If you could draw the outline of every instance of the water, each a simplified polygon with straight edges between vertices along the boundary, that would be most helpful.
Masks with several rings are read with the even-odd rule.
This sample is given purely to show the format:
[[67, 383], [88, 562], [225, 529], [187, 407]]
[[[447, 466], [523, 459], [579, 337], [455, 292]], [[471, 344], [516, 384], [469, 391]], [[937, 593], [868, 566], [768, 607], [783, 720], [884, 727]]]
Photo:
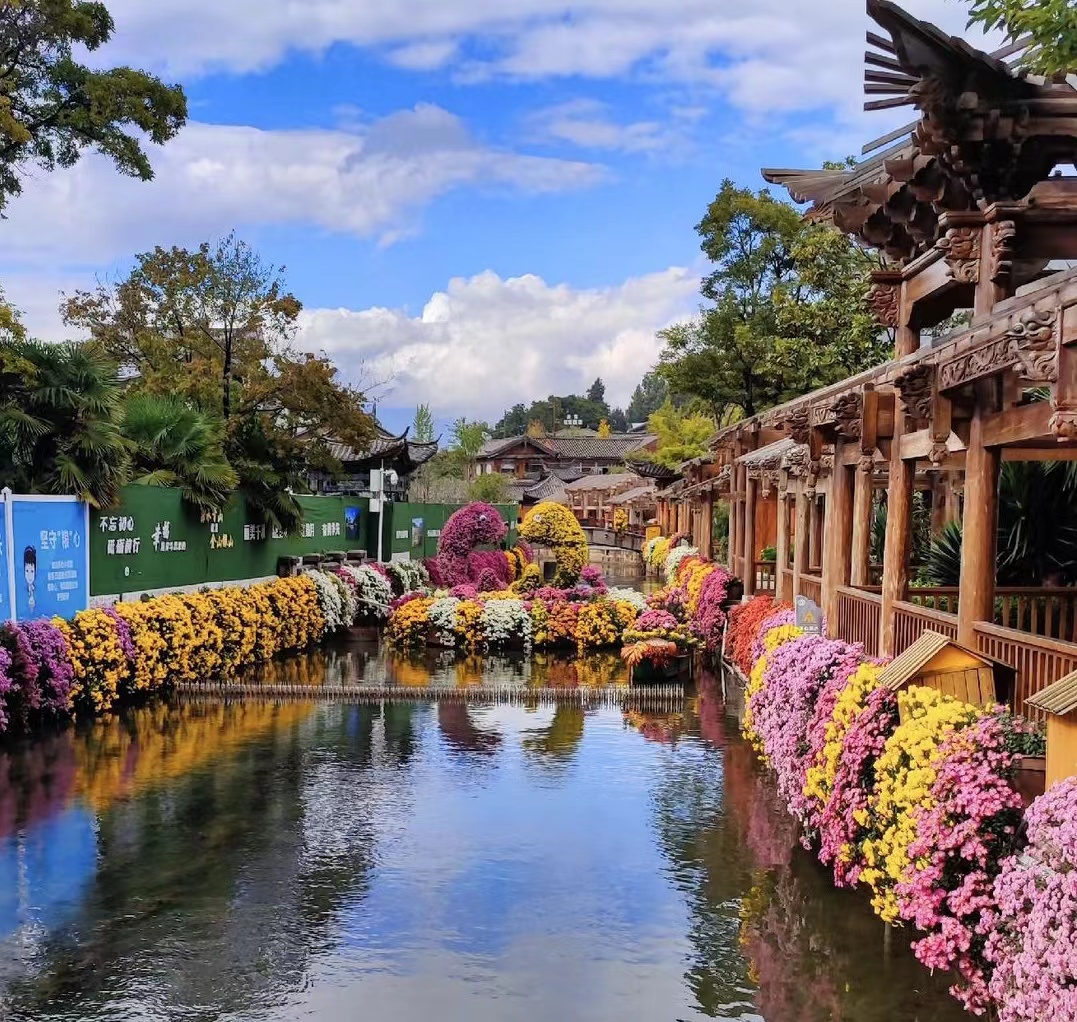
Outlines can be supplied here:
[[[764, 1019], [768, 1022], [942, 1022], [964, 1018], [945, 993], [946, 983], [914, 963], [900, 932], [887, 936], [859, 893], [836, 892], [796, 839], [712, 687], [669, 712], [632, 712], [575, 705], [255, 703], [191, 702], [143, 709], [0, 753], [0, 1018], [7, 1020], [228, 1020], [440, 1022], [673, 1022], [706, 1019]], [[317, 654], [273, 670], [312, 685], [366, 677], [415, 683], [614, 684], [624, 680], [613, 658], [577, 665], [564, 661], [391, 661], [380, 655]]]

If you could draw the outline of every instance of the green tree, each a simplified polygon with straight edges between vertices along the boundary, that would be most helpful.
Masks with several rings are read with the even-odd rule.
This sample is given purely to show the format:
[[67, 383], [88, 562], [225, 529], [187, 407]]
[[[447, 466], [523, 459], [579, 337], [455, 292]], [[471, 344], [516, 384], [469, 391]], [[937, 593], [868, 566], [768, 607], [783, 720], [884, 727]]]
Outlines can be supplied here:
[[529, 419], [529, 413], [528, 406], [519, 402], [506, 412], [497, 422], [493, 431], [495, 435], [501, 438], [523, 435], [526, 431]]
[[129, 473], [129, 447], [116, 422], [122, 393], [115, 365], [92, 344], [51, 344], [25, 339], [9, 339], [0, 344], [0, 481], [18, 492], [74, 494], [100, 508], [114, 504]]
[[411, 431], [411, 438], [417, 442], [430, 443], [435, 439], [434, 432], [435, 427], [433, 417], [429, 405], [425, 404], [419, 404], [416, 409]]
[[132, 454], [131, 482], [139, 485], [181, 488], [185, 499], [202, 510], [213, 511], [222, 508], [240, 480], [224, 454], [221, 422], [175, 398], [150, 395], [133, 395], [125, 402], [121, 427], [124, 436], [131, 442]]
[[1027, 69], [1040, 74], [1049, 75], [1077, 70], [1077, 9], [1072, 0], [970, 0], [970, 25], [977, 24], [988, 30], [1003, 30], [1012, 42], [1029, 35], [1033, 42], [1022, 62]]
[[715, 430], [715, 421], [711, 416], [697, 411], [676, 407], [668, 398], [666, 403], [649, 417], [648, 430], [657, 437], [656, 451], [641, 454], [640, 459], [656, 462], [677, 469], [683, 462], [707, 453], [709, 441]]
[[96, 343], [123, 368], [131, 394], [171, 395], [223, 422], [226, 458], [239, 475], [240, 486], [268, 523], [292, 530], [299, 523], [300, 509], [293, 493], [305, 490], [310, 469], [337, 472], [341, 466], [330, 454], [329, 441], [338, 440], [360, 451], [371, 443], [376, 431], [361, 391], [342, 382], [329, 359], [296, 350], [293, 343], [301, 304], [286, 288], [282, 269], [266, 263], [257, 252], [233, 234], [214, 244], [206, 243], [194, 251], [160, 248], [137, 256], [134, 271], [115, 284], [101, 284], [93, 292], [79, 292], [65, 302], [63, 312], [67, 323], [89, 330]]
[[596, 378], [588, 390], [586, 397], [588, 401], [601, 405], [605, 405], [605, 385], [601, 378]]
[[629, 422], [624, 410], [620, 408], [615, 408], [610, 411], [608, 418], [610, 426], [615, 433], [624, 433], [628, 431], [629, 427]]
[[495, 472], [479, 474], [470, 485], [468, 491], [468, 498], [473, 501], [480, 501], [492, 504], [505, 503], [508, 497], [508, 480], [500, 473]]
[[457, 451], [465, 458], [469, 460], [474, 460], [480, 452], [489, 435], [489, 428], [485, 422], [477, 421], [470, 421], [464, 416], [453, 421], [450, 432], [450, 449]]
[[166, 85], [152, 75], [126, 67], [91, 69], [75, 60], [75, 51], [95, 52], [111, 38], [115, 26], [105, 4], [83, 0], [4, 0], [0, 5], [0, 210], [21, 191], [20, 176], [31, 163], [49, 170], [74, 165], [86, 148], [106, 155], [121, 173], [149, 181], [154, 173], [143, 145], [144, 139], [160, 146], [174, 137], [187, 120], [187, 103], [179, 85]]
[[658, 372], [652, 371], [645, 374], [640, 384], [635, 388], [626, 411], [628, 421], [634, 423], [646, 422], [651, 414], [663, 405], [669, 395], [669, 386], [664, 377]]
[[873, 260], [836, 231], [824, 226], [805, 224], [795, 207], [775, 199], [766, 192], [740, 189], [727, 179], [698, 227], [702, 248], [714, 265], [700, 289], [710, 303], [696, 321], [675, 325], [659, 335], [665, 344], [658, 369], [674, 393], [695, 396], [705, 401], [717, 419], [724, 419], [734, 407], [748, 416], [788, 398], [826, 384], [886, 358], [888, 344], [863, 306]]

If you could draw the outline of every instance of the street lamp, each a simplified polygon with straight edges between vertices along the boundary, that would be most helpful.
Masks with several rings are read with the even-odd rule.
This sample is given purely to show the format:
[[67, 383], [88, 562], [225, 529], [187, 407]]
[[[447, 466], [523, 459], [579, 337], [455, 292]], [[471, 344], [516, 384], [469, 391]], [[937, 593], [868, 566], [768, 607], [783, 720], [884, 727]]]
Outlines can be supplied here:
[[576, 414], [572, 414], [565, 417], [564, 424], [566, 428], [579, 428], [582, 426], [583, 422], [582, 418]]

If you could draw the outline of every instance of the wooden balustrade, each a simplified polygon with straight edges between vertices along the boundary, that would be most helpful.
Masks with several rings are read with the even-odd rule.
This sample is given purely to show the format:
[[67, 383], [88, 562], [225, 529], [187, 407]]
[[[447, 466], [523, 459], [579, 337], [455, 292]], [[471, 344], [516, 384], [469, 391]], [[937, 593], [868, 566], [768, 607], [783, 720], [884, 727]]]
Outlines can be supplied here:
[[1077, 668], [1077, 645], [989, 623], [975, 625], [977, 647], [980, 653], [1013, 667], [1016, 673], [1011, 704], [1014, 713], [1031, 719], [1046, 720], [1046, 714], [1027, 704], [1027, 699]]
[[848, 642], [860, 642], [868, 656], [877, 656], [879, 643], [881, 607], [881, 595], [847, 587], [838, 587], [838, 611], [834, 634]]
[[757, 594], [775, 594], [777, 590], [777, 578], [776, 561], [755, 561], [752, 566], [755, 573], [755, 590]]
[[915, 642], [922, 632], [929, 629], [939, 632], [956, 641], [958, 624], [956, 613], [952, 614], [904, 601], [898, 601], [894, 608], [895, 630], [895, 643], [894, 656], [898, 655]]
[[794, 595], [803, 595], [817, 604], [821, 606], [822, 596], [822, 581], [821, 576], [804, 574], [800, 576], [800, 593]]

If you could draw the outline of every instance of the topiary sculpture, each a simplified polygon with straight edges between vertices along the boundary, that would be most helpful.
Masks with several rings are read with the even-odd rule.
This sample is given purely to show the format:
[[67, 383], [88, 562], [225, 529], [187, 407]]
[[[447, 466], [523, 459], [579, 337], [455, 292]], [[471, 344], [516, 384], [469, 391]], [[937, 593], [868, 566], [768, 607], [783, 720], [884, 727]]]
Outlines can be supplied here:
[[586, 537], [580, 524], [568, 508], [553, 502], [541, 502], [529, 511], [520, 527], [520, 536], [529, 542], [542, 544], [551, 548], [555, 556], [557, 568], [554, 580], [554, 586], [567, 588], [576, 584], [587, 561], [588, 547]]

